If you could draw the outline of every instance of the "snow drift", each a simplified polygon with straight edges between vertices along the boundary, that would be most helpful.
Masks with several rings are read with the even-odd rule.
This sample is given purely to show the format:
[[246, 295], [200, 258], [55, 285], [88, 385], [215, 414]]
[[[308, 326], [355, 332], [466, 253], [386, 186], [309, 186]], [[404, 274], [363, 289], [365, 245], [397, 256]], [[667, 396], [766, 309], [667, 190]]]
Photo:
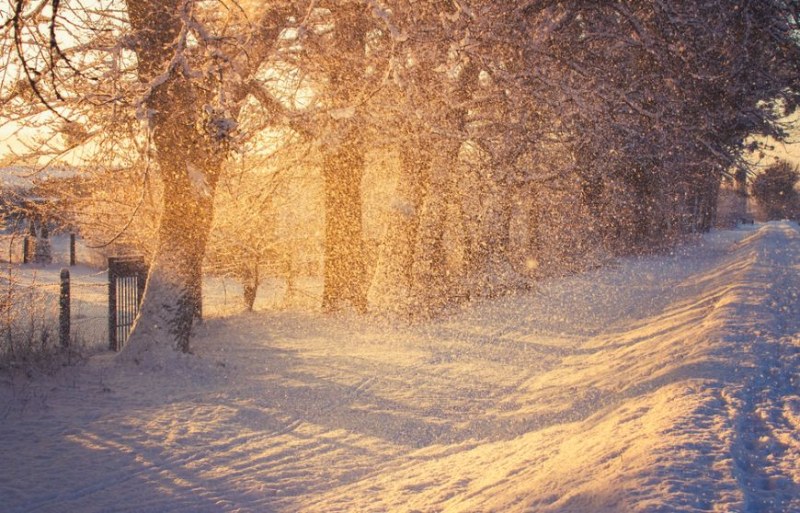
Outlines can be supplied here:
[[34, 382], [3, 377], [0, 432], [0, 500], [6, 511], [298, 511], [517, 512], [800, 511], [800, 350], [798, 293], [800, 289], [800, 232], [796, 224], [786, 222], [711, 234], [673, 254], [620, 260], [615, 266], [544, 283], [533, 293], [474, 304], [437, 321], [409, 327], [350, 317], [329, 318], [297, 313], [259, 313], [208, 321], [196, 344], [197, 357], [177, 356], [161, 370], [116, 364], [108, 354], [95, 357], [86, 364]]

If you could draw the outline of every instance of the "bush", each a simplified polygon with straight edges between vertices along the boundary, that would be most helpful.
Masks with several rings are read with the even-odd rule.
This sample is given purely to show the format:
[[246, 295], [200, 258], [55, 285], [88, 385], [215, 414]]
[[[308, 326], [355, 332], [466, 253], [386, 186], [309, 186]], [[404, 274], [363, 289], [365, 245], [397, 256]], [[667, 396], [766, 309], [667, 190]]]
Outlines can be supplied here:
[[767, 216], [767, 220], [776, 220], [797, 218], [800, 213], [800, 197], [795, 187], [800, 179], [800, 173], [797, 167], [786, 161], [780, 160], [770, 166], [761, 174], [757, 176], [752, 185], [752, 193], [756, 200]]
[[32, 279], [30, 283], [24, 283], [14, 272], [10, 265], [0, 278], [0, 371], [22, 371], [30, 375], [32, 371], [47, 373], [81, 358], [84, 343], [74, 333], [69, 348], [62, 348], [59, 342], [59, 333], [58, 284], [41, 284]]

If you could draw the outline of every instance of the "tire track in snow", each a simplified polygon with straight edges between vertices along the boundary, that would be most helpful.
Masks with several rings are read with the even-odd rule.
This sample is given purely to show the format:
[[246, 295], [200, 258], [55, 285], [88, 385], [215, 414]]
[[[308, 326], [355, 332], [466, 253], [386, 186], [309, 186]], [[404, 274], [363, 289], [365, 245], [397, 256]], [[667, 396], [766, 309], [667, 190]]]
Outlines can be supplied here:
[[[341, 395], [342, 399], [340, 401], [332, 402], [318, 409], [318, 414], [324, 415], [352, 403], [355, 399], [367, 392], [372, 385], [376, 380], [376, 376], [367, 376], [358, 381], [355, 385], [350, 387], [349, 393]], [[272, 431], [264, 436], [282, 436], [293, 432], [302, 425], [310, 420], [300, 416], [291, 416], [286, 424], [283, 428]]]
[[797, 298], [800, 292], [800, 234], [796, 226], [788, 223], [762, 228], [764, 237], [768, 239], [772, 251], [759, 254], [756, 267], [752, 272], [753, 280], [764, 285], [767, 292], [758, 312], [758, 321], [751, 350], [756, 362], [756, 367], [738, 395], [738, 410], [734, 419], [735, 437], [731, 451], [737, 466], [737, 479], [744, 495], [744, 511], [748, 513], [800, 511], [800, 425], [795, 424], [786, 411], [795, 405], [800, 413], [800, 379], [797, 371], [800, 364], [800, 305]]
[[[790, 353], [785, 349], [786, 339], [774, 341], [761, 341], [754, 346], [754, 350], [762, 354], [774, 353], [762, 358], [754, 378], [748, 382], [742, 390], [740, 405], [736, 418], [736, 436], [732, 450], [739, 473], [737, 477], [744, 494], [746, 513], [800, 511], [800, 483], [798, 479], [797, 467], [800, 455], [800, 441], [797, 430], [798, 426], [787, 422], [784, 412], [787, 407], [787, 400], [798, 397], [796, 359], [791, 368], [781, 363]], [[785, 464], [795, 468], [794, 475], [788, 473]]]
[[[167, 383], [180, 397], [136, 397], [135, 392], [120, 390], [121, 414], [91, 422], [87, 429], [103, 440], [119, 440], [138, 460], [106, 450], [95, 456], [108, 472], [96, 471], [104, 490], [87, 484], [85, 479], [59, 483], [68, 503], [51, 502], [38, 506], [39, 511], [75, 510], [86, 511], [331, 511], [335, 502], [342, 511], [380, 510], [376, 496], [395, 483], [405, 491], [386, 511], [402, 510], [403, 500], [417, 496], [434, 499], [419, 510], [448, 510], [443, 501], [462, 498], [491, 504], [491, 500], [544, 500], [546, 491], [556, 498], [575, 484], [569, 481], [548, 483], [553, 489], [531, 489], [530, 480], [558, 469], [541, 452], [556, 457], [562, 440], [513, 444], [512, 437], [550, 425], [578, 421], [601, 412], [586, 424], [598, 425], [608, 411], [673, 382], [697, 379], [721, 388], [725, 381], [716, 371], [667, 360], [668, 352], [643, 353], [632, 347], [653, 338], [670, 338], [662, 331], [637, 333], [643, 340], [628, 337], [615, 347], [602, 341], [582, 347], [586, 337], [563, 337], [577, 342], [573, 347], [536, 346], [535, 323], [528, 319], [513, 321], [513, 315], [488, 320], [507, 325], [498, 330], [484, 324], [480, 312], [462, 329], [434, 325], [428, 329], [381, 333], [340, 330], [326, 336], [327, 320], [314, 320], [303, 337], [274, 336], [263, 327], [254, 327], [242, 344], [224, 349], [235, 353], [228, 381], [185, 393], [180, 383]], [[779, 478], [791, 475], [791, 426], [797, 432], [800, 407], [786, 397], [798, 389], [784, 386], [797, 366], [790, 349], [798, 341], [789, 335], [775, 343], [772, 360], [763, 358], [759, 364], [768, 373], [763, 381], [752, 380], [753, 389], [745, 408], [735, 411], [737, 462], [756, 470], [739, 476], [748, 498], [748, 513], [774, 510], [775, 503], [800, 511], [792, 501], [774, 502], [775, 493], [800, 493], [758, 488], [790, 485]], [[555, 378], [552, 389], [561, 403], [575, 400], [567, 414], [552, 414], [541, 407], [523, 412], [511, 411], [497, 423], [492, 421], [498, 398], [518, 399], [517, 385], [549, 366], [560, 366], [563, 358], [571, 358], [575, 373], [587, 379], [574, 391]], [[683, 512], [712, 507], [716, 489], [703, 459], [680, 465], [683, 454], [666, 444], [664, 474], [648, 474], [653, 499], [673, 499], [662, 511], [679, 511], [673, 491], [665, 492], [664, 483], [673, 482], [675, 490], [696, 480], [708, 484], [710, 500]], [[615, 373], [605, 373], [601, 382], [577, 365], [603, 366], [628, 345], [632, 360], [653, 354], [676, 367], [674, 375], [634, 374], [642, 383], [611, 388], [620, 382]], [[454, 463], [476, 466], [476, 474], [508, 471], [495, 482], [471, 485]], [[599, 440], [607, 431], [569, 428], [562, 429], [565, 449], [573, 438], [588, 432]], [[690, 432], [677, 425], [690, 451], [707, 425], [699, 421]], [[704, 421], [725, 407], [712, 401], [699, 408], [695, 420]], [[510, 465], [495, 453], [510, 446], [518, 453], [532, 452]], [[689, 305], [699, 311], [726, 297], [709, 296], [706, 302]], [[625, 451], [602, 454], [608, 464], [617, 464]], [[780, 396], [758, 393], [785, 382]], [[687, 298], [706, 286], [687, 283]], [[634, 324], [625, 319], [610, 329], [623, 331]], [[198, 344], [204, 358], [222, 354]], [[588, 458], [589, 473], [607, 468]], [[747, 372], [724, 375], [734, 385]], [[667, 327], [679, 331], [691, 325], [676, 321]], [[689, 499], [698, 499], [697, 487], [688, 487]], [[468, 418], [487, 418], [486, 423], [463, 423]], [[459, 459], [471, 449], [484, 454]], [[716, 439], [699, 448], [716, 450]], [[630, 427], [645, 413], [632, 413]], [[605, 359], [588, 361], [596, 353], [606, 353]], [[793, 279], [788, 268], [780, 280]], [[637, 314], [655, 308], [649, 302]], [[219, 335], [204, 342], [219, 344]], [[792, 305], [788, 295], [779, 306]], [[637, 297], [651, 288], [632, 291]], [[493, 510], [489, 507], [468, 509], [464, 511]], [[762, 478], [775, 475], [771, 485]], [[697, 339], [698, 345], [716, 345]], [[404, 359], [393, 361], [395, 351]]]

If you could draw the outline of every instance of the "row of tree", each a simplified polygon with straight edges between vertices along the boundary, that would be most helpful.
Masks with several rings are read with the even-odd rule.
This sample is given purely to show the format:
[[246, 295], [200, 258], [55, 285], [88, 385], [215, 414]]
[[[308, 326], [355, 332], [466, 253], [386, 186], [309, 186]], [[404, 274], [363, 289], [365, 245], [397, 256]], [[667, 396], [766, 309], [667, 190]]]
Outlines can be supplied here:
[[[331, 311], [349, 306], [415, 315], [435, 313], [448, 304], [469, 297], [492, 295], [527, 284], [536, 276], [591, 262], [603, 255], [637, 251], [712, 226], [720, 184], [725, 177], [744, 179], [746, 151], [756, 150], [753, 136], [787, 137], [779, 120], [796, 109], [800, 95], [799, 1], [791, 0], [736, 1], [732, 0], [636, 0], [597, 2], [545, 0], [324, 0], [251, 2], [220, 0], [98, 0], [90, 4], [68, 0], [14, 0], [0, 9], [4, 73], [0, 93], [4, 118], [20, 125], [43, 127], [39, 140], [28, 135], [26, 145], [40, 157], [73, 158], [79, 153], [85, 166], [138, 174], [144, 184], [157, 181], [160, 212], [149, 280], [140, 316], [130, 340], [131, 355], [158, 345], [188, 351], [192, 321], [221, 183], [244, 162], [261, 162], [264, 177], [292, 163], [321, 182], [320, 217], [324, 219], [322, 308]], [[364, 175], [377, 154], [387, 156], [389, 197], [377, 243], [371, 248], [364, 230]], [[269, 186], [250, 179], [252, 197], [269, 205]]]

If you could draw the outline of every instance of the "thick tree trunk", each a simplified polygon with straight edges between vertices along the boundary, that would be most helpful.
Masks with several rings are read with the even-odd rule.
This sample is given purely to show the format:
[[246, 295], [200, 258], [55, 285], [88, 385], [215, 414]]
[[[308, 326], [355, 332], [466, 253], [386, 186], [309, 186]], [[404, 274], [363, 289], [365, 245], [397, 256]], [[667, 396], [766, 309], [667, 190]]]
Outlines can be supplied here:
[[454, 293], [453, 282], [455, 277], [447, 265], [447, 250], [445, 240], [448, 218], [447, 198], [453, 193], [449, 183], [452, 173], [451, 167], [457, 160], [456, 144], [460, 145], [460, 141], [452, 141], [448, 149], [444, 142], [436, 149], [442, 153], [432, 160], [426, 172], [421, 178], [423, 194], [420, 204], [419, 217], [412, 269], [411, 300], [416, 313], [424, 317], [434, 315], [451, 300]]
[[330, 146], [324, 157], [325, 218], [326, 228], [324, 247], [324, 285], [322, 303], [323, 311], [330, 312], [338, 310], [349, 303], [360, 312], [366, 312], [367, 300], [364, 243], [363, 236], [361, 182], [365, 160], [365, 149], [361, 134], [362, 124], [356, 103], [364, 77], [367, 18], [362, 6], [355, 3], [344, 5], [335, 2], [334, 6], [337, 17], [333, 35], [333, 44], [339, 53], [336, 65], [330, 70], [329, 91], [332, 101], [332, 107], [343, 111], [341, 118], [334, 122], [334, 129], [341, 138]]
[[188, 353], [192, 325], [196, 314], [197, 304], [197, 285], [202, 279], [202, 263], [213, 213], [210, 198], [197, 196], [192, 186], [186, 183], [165, 188], [164, 206], [159, 231], [159, 241], [152, 261], [140, 311], [125, 350], [136, 358], [144, 352], [159, 346]]
[[354, 135], [350, 135], [335, 151], [326, 155], [324, 165], [326, 225], [324, 252], [325, 256], [323, 303], [323, 310], [331, 312], [339, 309], [348, 302], [360, 312], [366, 311], [366, 293], [362, 212], [361, 181], [364, 162], [363, 148]]
[[416, 242], [418, 238], [421, 205], [424, 192], [424, 186], [420, 177], [428, 176], [430, 165], [430, 156], [425, 148], [405, 147], [401, 154], [401, 169], [394, 195], [394, 202], [373, 278], [370, 286], [369, 297], [370, 304], [379, 311], [410, 316], [413, 305], [411, 297], [414, 280], [413, 269]]
[[154, 91], [153, 101], [160, 105], [169, 105], [153, 117], [153, 140], [156, 147], [156, 158], [164, 186], [163, 206], [159, 226], [157, 247], [153, 257], [139, 315], [128, 342], [128, 352], [138, 354], [158, 346], [189, 353], [191, 329], [201, 304], [202, 264], [213, 217], [213, 202], [214, 192], [221, 165], [221, 156], [209, 141], [196, 131], [194, 124], [187, 123], [194, 115], [193, 91], [187, 78], [178, 75], [166, 82], [163, 90]]
[[145, 353], [155, 353], [162, 349], [188, 351], [192, 325], [201, 300], [202, 264], [213, 215], [213, 196], [224, 154], [197, 128], [198, 110], [203, 103], [193, 82], [179, 70], [168, 67], [175, 54], [176, 39], [181, 26], [179, 1], [128, 0], [130, 20], [135, 33], [140, 81], [154, 85], [144, 102], [150, 114], [150, 125], [160, 177], [164, 185], [163, 207], [158, 232], [158, 240], [139, 313], [121, 357], [139, 361]]
[[[454, 135], [445, 136], [429, 134], [432, 158], [431, 163], [423, 180], [424, 192], [420, 209], [420, 216], [413, 271], [412, 296], [423, 316], [435, 315], [446, 305], [468, 294], [464, 287], [465, 269], [463, 256], [455, 257], [456, 252], [463, 253], [466, 242], [463, 231], [465, 220], [461, 207], [454, 206], [456, 202], [461, 203], [462, 199], [456, 183], [463, 178], [458, 176], [458, 164], [463, 144], [467, 137], [468, 110], [460, 105], [444, 111], [438, 122]], [[480, 69], [474, 62], [466, 62], [457, 80], [447, 83], [447, 94], [449, 101], [457, 105], [468, 102], [477, 86]]]
[[[177, 129], [174, 120], [167, 120], [153, 132], [158, 152], [157, 160], [163, 177], [164, 187], [162, 214], [159, 226], [157, 247], [153, 257], [139, 315], [128, 342], [131, 351], [137, 352], [156, 344], [188, 353], [192, 324], [198, 316], [202, 299], [202, 264], [213, 217], [213, 194], [221, 163], [210, 146], [197, 138], [191, 128]], [[167, 147], [173, 151], [164, 151]]]
[[722, 177], [720, 172], [714, 172], [703, 177], [703, 184], [700, 191], [701, 197], [701, 207], [699, 224], [699, 228], [701, 232], [705, 233], [711, 230], [715, 222], [717, 214], [717, 206]]
[[510, 233], [513, 208], [510, 186], [485, 177], [486, 186], [482, 192], [480, 201], [482, 209], [476, 221], [466, 256], [464, 266], [465, 287], [470, 297], [494, 297], [514, 288], [519, 288], [522, 284], [522, 278], [513, 267], [510, 258]]

